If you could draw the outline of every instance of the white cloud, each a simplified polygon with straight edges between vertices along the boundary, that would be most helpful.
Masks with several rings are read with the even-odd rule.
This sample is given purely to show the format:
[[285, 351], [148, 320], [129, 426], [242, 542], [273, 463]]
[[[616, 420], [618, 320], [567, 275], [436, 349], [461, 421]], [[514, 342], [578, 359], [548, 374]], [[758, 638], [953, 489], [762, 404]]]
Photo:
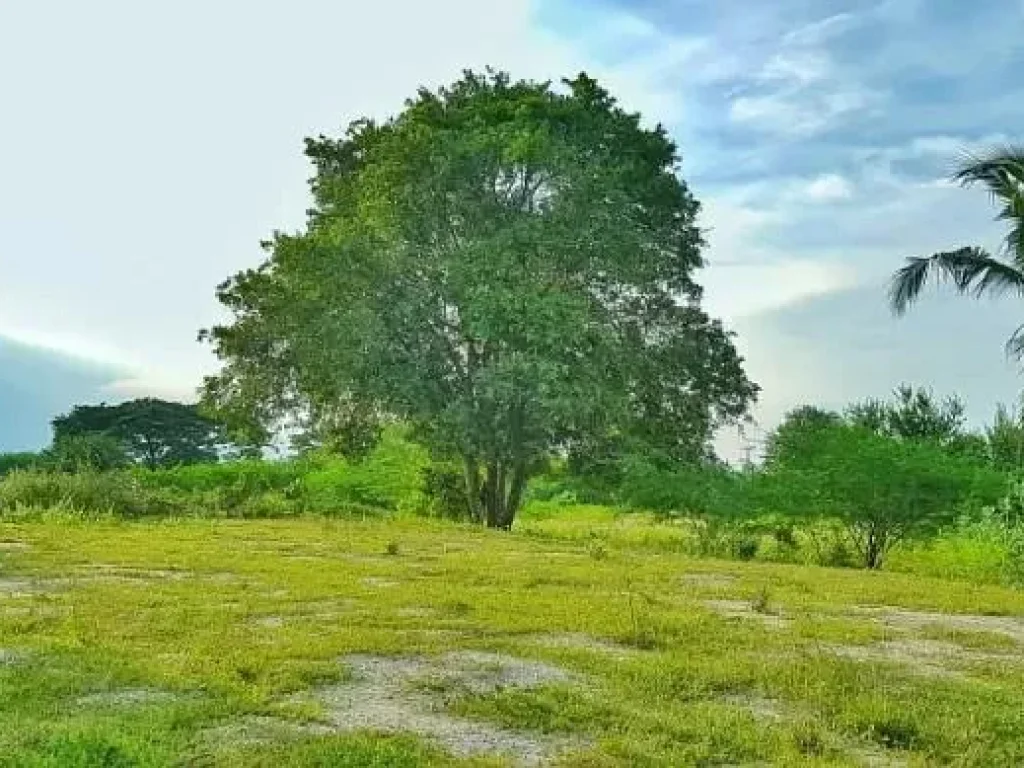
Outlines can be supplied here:
[[856, 284], [857, 276], [852, 268], [837, 261], [825, 262], [792, 259], [762, 264], [714, 266], [714, 262], [701, 277], [705, 290], [704, 307], [713, 315], [734, 322], [739, 319], [778, 309], [802, 300], [842, 290]]
[[853, 186], [846, 178], [838, 174], [825, 174], [814, 179], [806, 185], [804, 193], [809, 200], [816, 202], [831, 202], [848, 199], [853, 196]]
[[781, 250], [762, 245], [764, 233], [774, 227], [785, 226], [785, 214], [749, 208], [733, 200], [712, 197], [705, 205], [702, 220], [709, 246], [707, 256], [709, 266], [698, 278], [705, 289], [704, 305], [711, 315], [723, 318], [732, 323], [744, 318], [783, 307], [808, 298], [841, 290], [855, 284], [857, 276], [853, 269], [836, 258], [792, 258]]
[[732, 100], [729, 109], [729, 118], [734, 122], [769, 133], [793, 138], [813, 136], [834, 127], [851, 114], [870, 108], [879, 97], [853, 85], [844, 90], [807, 90], [798, 85], [784, 88], [770, 94], [750, 96], [740, 96]]
[[769, 82], [776, 81], [790, 82], [800, 86], [822, 81], [829, 75], [832, 69], [829, 57], [823, 51], [784, 51], [776, 54], [771, 57], [758, 75], [758, 79]]

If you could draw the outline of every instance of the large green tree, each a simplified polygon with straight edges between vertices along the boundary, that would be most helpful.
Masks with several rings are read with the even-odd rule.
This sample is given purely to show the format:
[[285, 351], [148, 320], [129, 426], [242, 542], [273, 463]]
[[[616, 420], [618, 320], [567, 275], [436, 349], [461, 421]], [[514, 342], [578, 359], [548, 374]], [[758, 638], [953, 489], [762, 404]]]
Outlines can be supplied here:
[[[908, 258], [904, 267], [894, 274], [890, 291], [892, 308], [900, 315], [917, 299], [930, 279], [950, 284], [958, 293], [976, 298], [1009, 294], [1024, 295], [1024, 147], [1007, 146], [979, 156], [967, 156], [955, 173], [953, 179], [965, 186], [981, 185], [988, 191], [998, 208], [997, 220], [1004, 222], [1009, 228], [999, 253], [993, 254], [977, 247], [966, 247], [925, 257]], [[1024, 325], [1011, 336], [1007, 344], [1008, 351], [1018, 357], [1024, 355]]]
[[168, 466], [217, 460], [226, 440], [223, 428], [218, 422], [202, 414], [197, 405], [174, 402], [151, 398], [144, 398], [113, 405], [80, 405], [53, 420], [54, 447], [64, 445], [73, 438], [97, 435], [105, 436], [117, 441], [132, 461], [149, 467]]
[[388, 122], [356, 121], [342, 138], [307, 139], [306, 152], [315, 166], [312, 207], [304, 232], [276, 235], [265, 246], [271, 256], [260, 268], [235, 275], [219, 288], [219, 298], [235, 316], [232, 323], [204, 332], [225, 364], [221, 374], [206, 381], [205, 399], [250, 438], [265, 438], [282, 419], [309, 426], [340, 403], [359, 402], [364, 412], [388, 414], [412, 424], [415, 436], [444, 458], [459, 457], [470, 513], [492, 527], [510, 527], [531, 472], [546, 455], [592, 437], [628, 432], [679, 447], [705, 446], [717, 425], [743, 417], [758, 389], [746, 377], [728, 333], [701, 310], [694, 273], [702, 264], [697, 202], [678, 175], [678, 152], [662, 128], [646, 129], [592, 79], [583, 74], [557, 88], [548, 83], [513, 82], [505, 73], [467, 74], [439, 92], [422, 91]]

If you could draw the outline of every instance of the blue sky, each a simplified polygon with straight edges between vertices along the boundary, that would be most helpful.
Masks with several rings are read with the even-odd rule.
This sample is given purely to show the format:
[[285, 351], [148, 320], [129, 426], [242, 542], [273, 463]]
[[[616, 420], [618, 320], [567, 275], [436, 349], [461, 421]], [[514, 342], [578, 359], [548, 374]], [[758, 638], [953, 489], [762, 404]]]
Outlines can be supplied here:
[[[637, 2], [508, 0], [486, 7], [471, 0], [344, 2], [325, 0], [138, 3], [127, 0], [42, 0], [0, 5], [0, 84], [5, 106], [0, 128], [0, 339], [18, 342], [19, 354], [0, 357], [0, 449], [39, 444], [41, 432], [13, 426], [15, 414], [49, 414], [74, 402], [153, 394], [186, 398], [215, 361], [194, 340], [196, 330], [220, 318], [212, 287], [227, 274], [260, 261], [259, 241], [275, 228], [298, 227], [306, 202], [302, 136], [335, 131], [356, 116], [391, 114], [417, 86], [450, 82], [462, 68], [494, 64], [521, 76], [552, 79], [584, 69], [599, 77], [626, 106], [668, 126], [682, 148], [684, 174], [704, 204], [703, 223], [708, 231], [707, 305], [736, 330], [752, 376], [765, 387], [757, 418], [769, 428], [787, 408], [808, 400], [833, 404], [886, 392], [904, 379], [967, 396], [975, 422], [986, 418], [996, 402], [1016, 399], [1020, 375], [1002, 356], [1001, 341], [1022, 319], [1014, 302], [984, 305], [935, 297], [905, 320], [895, 321], [884, 308], [884, 281], [902, 258], [966, 244], [997, 245], [999, 233], [984, 193], [959, 190], [944, 180], [959, 151], [1023, 138], [1024, 3], [1019, 0], [776, 0], [644, 0]], [[68, 356], [88, 362], [85, 379]]]

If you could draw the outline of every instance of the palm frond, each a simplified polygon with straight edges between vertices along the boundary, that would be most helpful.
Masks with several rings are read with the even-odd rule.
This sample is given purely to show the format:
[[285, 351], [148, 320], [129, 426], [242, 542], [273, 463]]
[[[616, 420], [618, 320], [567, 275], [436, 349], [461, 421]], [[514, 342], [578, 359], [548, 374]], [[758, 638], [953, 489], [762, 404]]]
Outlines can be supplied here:
[[1024, 183], [1024, 145], [1006, 145], [979, 153], [964, 151], [952, 175], [953, 180], [965, 186], [970, 186], [980, 183], [989, 187], [991, 191], [1002, 199], [1002, 193], [1007, 192], [1012, 195], [1019, 193], [1020, 185]]
[[1024, 324], [1015, 330], [1006, 343], [1005, 347], [1007, 356], [1020, 360], [1024, 357]]
[[981, 153], [964, 153], [953, 175], [953, 180], [965, 186], [984, 185], [999, 208], [996, 219], [1011, 223], [1011, 228], [1004, 241], [1005, 252], [1019, 265], [1024, 266], [1024, 145], [1006, 145]]
[[1024, 296], [1024, 271], [1015, 264], [997, 259], [980, 248], [963, 248], [955, 251], [939, 253], [927, 258], [919, 257], [909, 258], [904, 266], [894, 274], [889, 291], [890, 306], [897, 315], [902, 315], [919, 296], [930, 278], [951, 283], [958, 293], [979, 297], [985, 295], [1002, 295], [1012, 291]]

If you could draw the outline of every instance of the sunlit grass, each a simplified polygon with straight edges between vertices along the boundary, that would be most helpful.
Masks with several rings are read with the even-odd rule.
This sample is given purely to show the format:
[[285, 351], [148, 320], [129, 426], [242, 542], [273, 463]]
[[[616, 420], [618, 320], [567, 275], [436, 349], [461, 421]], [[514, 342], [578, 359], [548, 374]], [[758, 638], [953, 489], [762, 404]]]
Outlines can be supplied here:
[[[269, 765], [496, 765], [500, 758], [456, 759], [412, 736], [315, 733], [261, 743], [213, 741], [203, 735], [251, 716], [315, 723], [322, 713], [293, 695], [345, 679], [345, 653], [434, 654], [457, 648], [487, 650], [547, 661], [573, 673], [575, 682], [481, 694], [438, 691], [451, 714], [541, 733], [570, 734], [583, 745], [562, 762], [573, 766], [734, 764], [857, 765], [879, 752], [915, 762], [1010, 766], [1024, 762], [1024, 661], [1019, 644], [938, 628], [902, 633], [873, 620], [863, 605], [970, 614], [1024, 616], [1024, 592], [915, 575], [686, 557], [687, 527], [593, 507], [570, 516], [530, 509], [515, 534], [503, 534], [418, 518], [356, 521], [304, 518], [285, 521], [40, 522], [0, 525], [0, 540], [28, 545], [0, 550], [0, 645], [18, 661], [0, 664], [0, 765], [82, 766]], [[898, 663], [864, 663], [830, 653], [831, 646], [863, 646], [906, 635], [1014, 655], [1021, 665], [969, 665], [955, 677], [930, 678]], [[82, 697], [123, 690], [171, 691], [174, 697], [122, 706], [83, 706]], [[778, 626], [753, 618], [725, 618], [706, 606], [704, 600], [726, 600], [771, 612]]]

